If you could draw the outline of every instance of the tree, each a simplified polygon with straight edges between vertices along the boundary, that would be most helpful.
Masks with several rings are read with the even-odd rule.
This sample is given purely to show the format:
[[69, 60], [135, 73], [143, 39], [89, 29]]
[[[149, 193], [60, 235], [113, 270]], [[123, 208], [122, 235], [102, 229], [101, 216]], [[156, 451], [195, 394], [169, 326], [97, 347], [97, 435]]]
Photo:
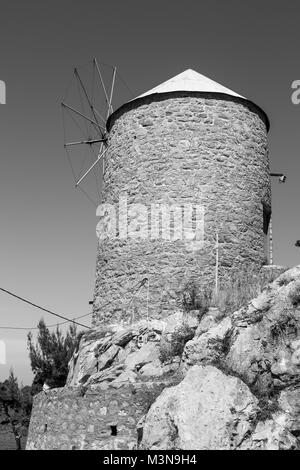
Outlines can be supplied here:
[[30, 391], [31, 387], [24, 387], [20, 390], [17, 378], [15, 377], [12, 369], [10, 369], [9, 378], [2, 383], [0, 383], [0, 404], [8, 421], [10, 424], [15, 438], [17, 450], [21, 450], [21, 436], [26, 432], [26, 428], [28, 428], [32, 403], [32, 399]]
[[66, 382], [68, 371], [68, 364], [73, 354], [74, 350], [78, 345], [81, 334], [76, 335], [76, 325], [72, 324], [64, 337], [58, 326], [55, 332], [50, 332], [42, 318], [37, 326], [39, 330], [36, 344], [34, 344], [31, 332], [28, 335], [28, 346], [31, 365], [34, 375], [34, 379], [32, 387], [34, 394], [40, 391], [45, 383], [50, 387], [63, 387]]

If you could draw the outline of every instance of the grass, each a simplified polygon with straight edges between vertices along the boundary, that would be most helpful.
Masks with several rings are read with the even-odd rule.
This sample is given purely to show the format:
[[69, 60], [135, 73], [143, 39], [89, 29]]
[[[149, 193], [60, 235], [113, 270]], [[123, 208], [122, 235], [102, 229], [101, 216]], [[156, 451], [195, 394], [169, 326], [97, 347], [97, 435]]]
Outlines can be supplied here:
[[[267, 286], [271, 282], [279, 275], [271, 272], [265, 275], [259, 274], [251, 269], [247, 269], [234, 273], [226, 279], [223, 279], [219, 289], [217, 293], [212, 285], [206, 286], [197, 285], [196, 281], [190, 281], [184, 288], [182, 294], [182, 306], [185, 311], [198, 310], [198, 319], [201, 320], [202, 316], [207, 312], [210, 307], [218, 308], [220, 313], [220, 319], [227, 315], [236, 311], [248, 304], [251, 300], [259, 295]], [[300, 302], [300, 292], [295, 301]]]

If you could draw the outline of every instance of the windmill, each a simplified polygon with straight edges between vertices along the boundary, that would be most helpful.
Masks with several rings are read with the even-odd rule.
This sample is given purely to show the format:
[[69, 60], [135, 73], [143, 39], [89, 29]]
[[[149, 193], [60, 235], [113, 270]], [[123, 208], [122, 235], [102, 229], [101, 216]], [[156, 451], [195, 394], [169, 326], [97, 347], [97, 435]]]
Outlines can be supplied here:
[[72, 79], [67, 88], [65, 95], [61, 104], [62, 110], [64, 133], [64, 147], [66, 152], [76, 188], [82, 191], [92, 204], [96, 206], [101, 202], [102, 180], [104, 169], [104, 157], [107, 150], [107, 143], [108, 135], [106, 127], [107, 118], [113, 113], [115, 106], [119, 107], [122, 102], [128, 99], [128, 91], [132, 100], [133, 95], [115, 67], [99, 62], [95, 57], [91, 62], [83, 66], [74, 68]]

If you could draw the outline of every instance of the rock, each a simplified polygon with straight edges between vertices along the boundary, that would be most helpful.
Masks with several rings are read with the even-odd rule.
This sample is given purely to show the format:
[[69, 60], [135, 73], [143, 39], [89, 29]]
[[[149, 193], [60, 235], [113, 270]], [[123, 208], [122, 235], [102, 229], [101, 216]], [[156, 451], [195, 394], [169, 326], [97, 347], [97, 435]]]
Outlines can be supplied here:
[[[120, 324], [111, 324], [104, 329], [97, 328], [83, 335], [77, 352], [75, 352], [69, 364], [69, 371], [67, 381], [67, 386], [76, 386], [85, 383], [96, 383], [107, 375], [99, 372], [120, 362], [124, 364], [128, 355], [132, 354], [132, 350], [142, 347], [145, 341], [158, 342], [160, 341], [161, 334], [165, 327], [166, 323], [160, 320], [152, 320], [149, 322], [142, 320], [129, 326]], [[112, 378], [108, 375], [109, 379]]]
[[245, 443], [242, 447], [243, 450], [296, 450], [300, 448], [297, 438], [292, 435], [286, 428], [275, 421], [275, 420], [271, 419], [264, 422], [259, 422], [257, 425], [255, 430], [252, 435], [250, 440]]
[[203, 333], [206, 333], [209, 329], [213, 327], [220, 322], [219, 315], [220, 317], [220, 313], [218, 308], [210, 307], [212, 308], [209, 308], [207, 313], [202, 317], [200, 322], [197, 327], [195, 337], [199, 336]]
[[243, 379], [250, 387], [254, 387], [260, 394], [269, 394], [272, 389], [280, 389], [300, 386], [300, 311], [295, 308], [295, 300], [300, 291], [300, 266], [283, 273], [273, 282], [256, 298], [247, 305], [223, 320], [218, 324], [207, 329], [202, 327], [202, 320], [193, 339], [186, 344], [183, 355], [183, 364], [185, 369], [195, 364], [203, 364], [212, 363]]
[[99, 356], [97, 363], [97, 371], [100, 371], [105, 368], [109, 366], [113, 361], [121, 349], [120, 346], [114, 345], [112, 345], [107, 351]]
[[[141, 320], [131, 325], [117, 324], [109, 325], [104, 329], [97, 328], [85, 334], [71, 360], [66, 392], [83, 398], [91, 396], [96, 398], [116, 402], [129, 390], [129, 401], [124, 399], [122, 413], [128, 413], [128, 422], [134, 431], [137, 422], [137, 446], [143, 449], [164, 450], [175, 449], [190, 450], [195, 449], [286, 450], [299, 449], [300, 437], [300, 266], [283, 273], [254, 299], [233, 313], [229, 308], [224, 318], [218, 309], [210, 307], [200, 319], [197, 311], [184, 312], [178, 311], [161, 320]], [[131, 393], [131, 389], [140, 390], [143, 398], [139, 402]], [[134, 422], [131, 416], [132, 408], [140, 410], [139, 419]], [[100, 442], [104, 434], [98, 435], [95, 427], [93, 433], [89, 422], [87, 428]], [[160, 386], [154, 402], [153, 391], [159, 382]], [[128, 429], [127, 424], [122, 428], [118, 426], [118, 433]], [[110, 429], [105, 428], [105, 432], [110, 436]], [[76, 399], [71, 406], [77, 407]], [[40, 432], [44, 440], [43, 428]]]
[[195, 329], [196, 329], [199, 323], [198, 319], [197, 318], [197, 311], [193, 311], [187, 312], [178, 311], [173, 314], [167, 317], [166, 319], [166, 323], [165, 327], [163, 331], [163, 335], [172, 334], [180, 325], [184, 325], [190, 328]]
[[186, 343], [183, 353], [182, 364], [183, 362], [183, 369], [196, 364], [209, 364], [214, 363], [227, 352], [227, 347], [226, 340], [232, 333], [233, 326], [230, 318], [226, 318], [217, 325], [215, 323], [214, 326], [204, 333], [202, 329], [196, 331], [196, 334], [194, 338]]
[[158, 360], [155, 361], [150, 363], [145, 364], [140, 370], [139, 373], [140, 371], [141, 376], [146, 377], [158, 377], [164, 374], [164, 369], [161, 365], [161, 362]]
[[96, 342], [91, 341], [85, 342], [83, 338], [80, 343], [79, 350], [72, 358], [69, 364], [69, 371], [67, 381], [67, 386], [75, 386], [80, 384], [80, 382], [84, 377], [92, 375], [93, 373], [97, 372], [96, 366], [97, 364], [97, 360], [95, 356], [95, 351], [100, 343], [102, 341], [100, 340]]
[[300, 437], [300, 388], [289, 390], [285, 390], [281, 391], [278, 399], [278, 403], [281, 409], [285, 412], [286, 420], [286, 426], [289, 431], [297, 437]]
[[128, 370], [122, 373], [116, 378], [111, 382], [111, 386], [118, 388], [129, 383], [133, 383], [136, 381], [137, 375], [137, 374], [132, 371]]
[[93, 374], [87, 381], [84, 385], [87, 386], [94, 384], [100, 383], [104, 381], [111, 382], [116, 379], [119, 375], [121, 375], [124, 370], [124, 368], [123, 364], [119, 364], [119, 365], [103, 370]]
[[251, 393], [247, 386], [238, 378], [227, 376], [216, 368], [211, 366], [193, 366], [179, 385], [165, 389], [151, 407], [145, 419], [141, 448], [151, 450], [174, 449], [184, 450], [233, 449], [239, 448], [251, 429], [253, 421], [256, 415], [258, 401]]
[[128, 355], [125, 361], [125, 367], [130, 370], [139, 370], [143, 366], [148, 363], [154, 362], [159, 360], [159, 349], [156, 342], [149, 342], [145, 344], [140, 349]]
[[112, 339], [112, 342], [116, 345], [124, 347], [133, 337], [133, 333], [132, 328], [128, 328], [123, 331], [121, 331], [115, 334]]

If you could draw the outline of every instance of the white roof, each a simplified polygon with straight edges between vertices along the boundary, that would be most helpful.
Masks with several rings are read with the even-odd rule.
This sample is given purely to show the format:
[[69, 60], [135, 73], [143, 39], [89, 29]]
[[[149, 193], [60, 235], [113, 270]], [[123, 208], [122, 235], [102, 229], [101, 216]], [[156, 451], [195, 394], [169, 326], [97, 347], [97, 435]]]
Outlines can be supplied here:
[[225, 87], [218, 83], [191, 69], [188, 69], [183, 72], [170, 79], [154, 88], [135, 98], [135, 99], [154, 94], [161, 93], [181, 91], [204, 92], [217, 93], [221, 93], [245, 99], [244, 97]]

